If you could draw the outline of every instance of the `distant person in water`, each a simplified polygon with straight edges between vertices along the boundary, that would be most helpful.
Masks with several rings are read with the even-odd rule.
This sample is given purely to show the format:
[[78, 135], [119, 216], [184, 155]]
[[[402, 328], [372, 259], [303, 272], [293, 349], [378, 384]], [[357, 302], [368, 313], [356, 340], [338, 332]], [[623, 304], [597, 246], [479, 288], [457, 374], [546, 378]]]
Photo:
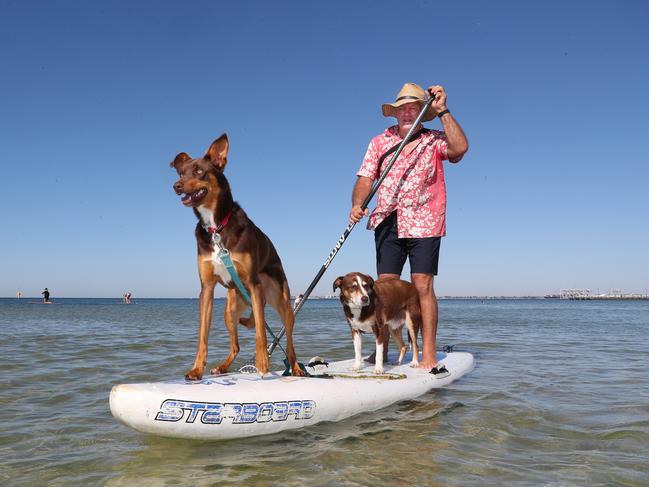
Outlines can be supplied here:
[[128, 291], [124, 294], [123, 299], [124, 304], [130, 304], [131, 302], [131, 293]]
[[48, 288], [45, 288], [43, 292], [41, 294], [43, 295], [44, 303], [50, 303], [50, 298], [49, 300], [50, 294]]
[[304, 296], [303, 294], [299, 294], [295, 299], [293, 308], [296, 309], [299, 304], [302, 300]]

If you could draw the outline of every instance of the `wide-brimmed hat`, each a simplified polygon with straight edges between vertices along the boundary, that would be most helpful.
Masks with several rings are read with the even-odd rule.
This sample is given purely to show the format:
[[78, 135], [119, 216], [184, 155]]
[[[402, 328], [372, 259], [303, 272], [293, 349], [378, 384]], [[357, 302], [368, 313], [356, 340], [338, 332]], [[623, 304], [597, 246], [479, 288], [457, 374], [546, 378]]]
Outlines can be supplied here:
[[[382, 114], [387, 117], [394, 116], [397, 108], [407, 103], [418, 102], [423, 105], [428, 98], [427, 93], [418, 85], [414, 83], [405, 83], [397, 95], [394, 103], [386, 103], [382, 105]], [[430, 105], [421, 120], [422, 122], [431, 120], [436, 117], [436, 112]]]

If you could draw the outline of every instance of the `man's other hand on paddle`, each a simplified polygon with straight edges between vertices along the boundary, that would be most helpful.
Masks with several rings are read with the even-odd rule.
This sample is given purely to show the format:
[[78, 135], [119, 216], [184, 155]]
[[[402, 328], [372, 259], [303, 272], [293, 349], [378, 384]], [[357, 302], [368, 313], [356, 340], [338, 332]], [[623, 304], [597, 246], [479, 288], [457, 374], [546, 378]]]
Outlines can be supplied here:
[[369, 211], [366, 207], [363, 211], [361, 207], [363, 202], [370, 192], [372, 187], [372, 181], [369, 177], [359, 176], [352, 192], [352, 207], [349, 214], [349, 224], [357, 223], [364, 217], [368, 215]]

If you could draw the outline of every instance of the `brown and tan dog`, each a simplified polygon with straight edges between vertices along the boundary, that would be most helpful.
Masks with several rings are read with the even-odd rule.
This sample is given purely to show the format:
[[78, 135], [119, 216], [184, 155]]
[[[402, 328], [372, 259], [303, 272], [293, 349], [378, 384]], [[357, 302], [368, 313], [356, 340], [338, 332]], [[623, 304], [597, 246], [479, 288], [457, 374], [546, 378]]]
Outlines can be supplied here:
[[[224, 318], [230, 337], [230, 353], [222, 363], [211, 370], [212, 374], [226, 373], [239, 351], [237, 326], [240, 322], [256, 330], [256, 367], [262, 375], [269, 371], [269, 360], [264, 315], [264, 307], [267, 302], [277, 311], [286, 330], [287, 342], [287, 354], [293, 375], [304, 375], [297, 362], [292, 340], [294, 314], [289, 304], [290, 294], [288, 283], [279, 257], [271, 241], [248, 217], [242, 208], [233, 199], [229, 184], [223, 172], [227, 162], [229, 143], [227, 136], [223, 134], [213, 142], [203, 157], [194, 159], [184, 152], [178, 154], [170, 165], [178, 172], [180, 179], [172, 185], [177, 195], [182, 195], [182, 202], [185, 206], [192, 207], [199, 220], [195, 232], [198, 245], [198, 267], [201, 284], [199, 307], [199, 332], [197, 352], [193, 368], [184, 376], [190, 380], [197, 380], [202, 378], [206, 364], [215, 286], [219, 283], [228, 289]], [[240, 320], [248, 305], [219, 257], [213, 241], [214, 232], [220, 236], [222, 244], [229, 252], [237, 273], [249, 293], [252, 304], [252, 319]]]
[[352, 332], [355, 354], [354, 370], [361, 369], [361, 332], [373, 332], [376, 338], [375, 373], [383, 374], [383, 350], [386, 327], [399, 346], [400, 352], [397, 362], [400, 365], [407, 350], [401, 335], [404, 322], [408, 330], [412, 348], [412, 357], [411, 366], [418, 366], [418, 355], [417, 336], [422, 324], [421, 314], [418, 294], [413, 284], [396, 278], [375, 281], [369, 276], [356, 271], [337, 278], [333, 284], [333, 290], [340, 288], [340, 300], [343, 305], [345, 315]]

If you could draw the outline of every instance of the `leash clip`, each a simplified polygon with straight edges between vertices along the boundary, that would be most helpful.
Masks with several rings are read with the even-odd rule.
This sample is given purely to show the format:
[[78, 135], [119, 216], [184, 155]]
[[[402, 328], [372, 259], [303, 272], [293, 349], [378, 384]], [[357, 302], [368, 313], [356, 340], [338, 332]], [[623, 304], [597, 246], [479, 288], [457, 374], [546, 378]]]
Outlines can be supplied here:
[[227, 250], [223, 248], [221, 236], [219, 232], [220, 231], [218, 227], [210, 226], [205, 226], [204, 228], [206, 232], [210, 234], [213, 245], [220, 251]]
[[220, 234], [219, 234], [215, 232], [211, 234], [212, 238], [212, 242], [221, 249], [223, 248], [221, 244], [222, 240]]
[[225, 248], [222, 244], [222, 239], [219, 233], [212, 233], [212, 241], [214, 245], [218, 251], [218, 255], [221, 261], [223, 257], [225, 257], [229, 256], [229, 252], [227, 248]]

